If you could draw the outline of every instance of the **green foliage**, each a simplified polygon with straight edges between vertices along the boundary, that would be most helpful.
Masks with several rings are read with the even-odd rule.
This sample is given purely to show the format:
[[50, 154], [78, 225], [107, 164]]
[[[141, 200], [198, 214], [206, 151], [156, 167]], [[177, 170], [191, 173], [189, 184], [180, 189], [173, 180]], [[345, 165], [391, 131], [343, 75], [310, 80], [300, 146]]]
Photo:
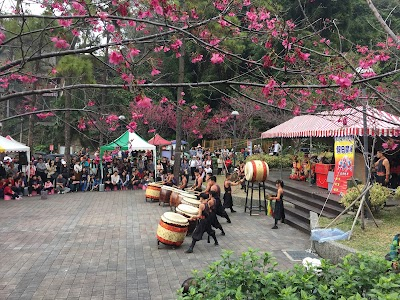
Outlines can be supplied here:
[[288, 154], [280, 156], [273, 156], [266, 154], [255, 154], [246, 158], [246, 161], [257, 160], [265, 161], [268, 165], [270, 169], [280, 168], [282, 164], [282, 168], [287, 168], [292, 166], [292, 155]]
[[178, 290], [179, 299], [183, 300], [198, 299], [299, 299], [398, 299], [400, 284], [400, 277], [392, 272], [386, 272], [390, 267], [388, 262], [383, 258], [362, 254], [351, 254], [345, 257], [340, 264], [334, 265], [327, 261], [322, 260], [322, 265], [319, 272], [312, 268], [308, 269], [298, 265], [288, 271], [275, 270], [276, 264], [270, 254], [266, 253], [260, 255], [252, 248], [235, 258], [232, 251], [224, 251], [221, 260], [213, 263], [203, 272], [194, 271], [196, 285], [191, 287], [187, 295], [182, 295], [182, 289]]
[[400, 185], [395, 191], [394, 197], [395, 199], [400, 200]]
[[[390, 195], [390, 190], [383, 186], [378, 183], [374, 183], [372, 187], [369, 192], [369, 199], [371, 204], [371, 208], [376, 211], [383, 206], [387, 199]], [[349, 207], [352, 202], [360, 195], [360, 191], [364, 190], [364, 185], [358, 185], [358, 187], [353, 187], [347, 190], [347, 194], [342, 197], [340, 201], [346, 208]], [[356, 209], [359, 206], [360, 200], [358, 200], [355, 205]]]
[[92, 62], [88, 59], [77, 56], [72, 55], [68, 55], [61, 58], [57, 65], [57, 71], [61, 74], [66, 77], [73, 76], [79, 76], [81, 82], [90, 83], [95, 83], [93, 72], [93, 66]]

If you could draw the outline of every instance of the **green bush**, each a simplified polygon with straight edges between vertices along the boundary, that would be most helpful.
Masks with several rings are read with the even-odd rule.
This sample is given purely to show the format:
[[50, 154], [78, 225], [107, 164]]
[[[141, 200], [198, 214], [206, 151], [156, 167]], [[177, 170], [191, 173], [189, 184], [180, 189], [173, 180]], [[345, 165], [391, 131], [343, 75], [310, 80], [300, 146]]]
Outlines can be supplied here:
[[[371, 208], [376, 211], [380, 209], [384, 204], [390, 195], [390, 190], [383, 186], [378, 183], [374, 183], [372, 187], [369, 192], [369, 199], [371, 204]], [[358, 189], [354, 187], [348, 189], [346, 194], [341, 198], [340, 202], [347, 208], [360, 194], [358, 190], [362, 191], [364, 189], [364, 185], [358, 185]], [[360, 200], [355, 203], [355, 208], [359, 207]]]
[[308, 269], [299, 265], [288, 271], [275, 270], [276, 264], [268, 252], [260, 256], [255, 250], [250, 249], [238, 258], [234, 258], [232, 251], [225, 251], [222, 255], [222, 260], [213, 263], [203, 272], [193, 271], [196, 285], [191, 287], [188, 294], [184, 295], [182, 289], [178, 290], [178, 299], [184, 300], [215, 299], [221, 300], [242, 299], [311, 299], [399, 299], [400, 277], [393, 272], [388, 272], [391, 264], [383, 258], [376, 257], [363, 254], [353, 254], [346, 256], [340, 264], [334, 265], [324, 260], [318, 272], [313, 269]]
[[400, 200], [400, 185], [395, 191], [394, 197], [396, 200]]
[[287, 155], [279, 156], [273, 156], [266, 154], [255, 154], [246, 158], [246, 162], [253, 160], [258, 160], [265, 161], [268, 165], [270, 169], [277, 169], [281, 167], [281, 163], [283, 168], [293, 167], [292, 166], [292, 159], [293, 155], [285, 154]]

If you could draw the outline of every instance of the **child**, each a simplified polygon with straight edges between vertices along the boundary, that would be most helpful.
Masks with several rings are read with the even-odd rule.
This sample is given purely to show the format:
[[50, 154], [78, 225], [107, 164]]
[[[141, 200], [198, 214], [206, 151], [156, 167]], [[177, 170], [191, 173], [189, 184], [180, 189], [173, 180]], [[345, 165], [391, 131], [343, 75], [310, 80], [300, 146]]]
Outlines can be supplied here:
[[49, 177], [46, 182], [44, 184], [44, 189], [42, 189], [48, 192], [46, 193], [50, 193], [52, 192], [54, 188], [53, 184], [50, 180]]
[[11, 184], [10, 180], [4, 188], [4, 195], [10, 196], [12, 199], [16, 200], [20, 200], [21, 198], [18, 194], [13, 191], [11, 187], [12, 186], [12, 182]]

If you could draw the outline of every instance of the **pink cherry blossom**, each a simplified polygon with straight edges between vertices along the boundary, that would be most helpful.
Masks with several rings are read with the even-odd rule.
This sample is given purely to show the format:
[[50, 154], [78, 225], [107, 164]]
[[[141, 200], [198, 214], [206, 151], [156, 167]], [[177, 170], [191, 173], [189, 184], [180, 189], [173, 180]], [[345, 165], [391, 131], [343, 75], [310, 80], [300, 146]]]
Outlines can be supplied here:
[[191, 108], [193, 110], [195, 110], [199, 108], [195, 105], [192, 105]]
[[66, 40], [60, 39], [57, 37], [52, 37], [51, 40], [53, 42], [55, 47], [61, 49], [66, 49], [70, 47], [70, 45]]
[[299, 106], [295, 106], [293, 110], [293, 115], [297, 116], [300, 115], [301, 111], [300, 107]]
[[131, 59], [134, 57], [139, 55], [140, 52], [141, 51], [135, 48], [133, 48], [129, 50], [128, 54], [128, 58], [132, 58]]
[[194, 129], [192, 130], [193, 134], [195, 134], [196, 135], [200, 133], [198, 130]]
[[91, 100], [87, 103], [88, 108], [89, 107], [95, 106], [95, 101]]
[[113, 33], [115, 30], [115, 26], [112, 24], [107, 24], [106, 29], [108, 32]]
[[154, 129], [150, 129], [149, 128], [148, 133], [153, 133], [157, 131], [153, 128]]
[[140, 108], [149, 108], [153, 105], [151, 104], [152, 100], [151, 99], [144, 95], [140, 95], [135, 98], [136, 102], [136, 105]]
[[136, 130], [137, 126], [137, 123], [135, 121], [131, 121], [126, 127], [129, 132], [132, 133]]
[[86, 129], [86, 124], [83, 118], [81, 118], [78, 123], [77, 126], [78, 129], [82, 131]]
[[112, 64], [117, 65], [121, 63], [124, 59], [123, 55], [119, 52], [115, 51], [112, 51], [109, 56], [109, 62]]
[[199, 54], [197, 55], [196, 56], [192, 58], [191, 62], [194, 63], [196, 63], [202, 61], [203, 57], [203, 55]]
[[175, 42], [170, 45], [171, 49], [175, 50], [176, 52], [182, 45], [182, 41], [179, 39], [178, 38]]
[[4, 33], [1, 31], [0, 32], [0, 45], [3, 44], [4, 41], [6, 37]]
[[212, 107], [211, 109], [210, 105], [205, 105], [204, 108], [204, 112], [206, 113], [210, 113], [212, 111]]
[[214, 64], [219, 64], [223, 63], [224, 59], [224, 55], [223, 55], [219, 53], [213, 53], [211, 58], [210, 61]]
[[108, 115], [105, 120], [105, 121], [107, 124], [111, 124], [118, 121], [119, 119], [119, 117], [117, 115], [113, 114], [109, 115]]
[[187, 102], [183, 99], [180, 99], [178, 102], [178, 105], [183, 105]]
[[105, 20], [108, 18], [108, 14], [107, 13], [102, 11], [103, 12], [98, 12], [97, 14], [100, 18], [100, 19], [104, 21]]
[[155, 76], [161, 73], [162, 72], [157, 69], [153, 68], [151, 72], [151, 75], [154, 76]]
[[162, 97], [162, 100], [161, 98], [160, 103], [165, 103], [169, 101], [167, 97]]
[[71, 26], [73, 22], [73, 20], [71, 19], [59, 19], [58, 21], [59, 25], [65, 28], [67, 28]]
[[260, 110], [261, 109], [260, 105], [255, 105], [254, 108], [256, 110]]
[[287, 104], [286, 102], [286, 98], [283, 98], [279, 100], [278, 103], [278, 107], [281, 109], [285, 108]]

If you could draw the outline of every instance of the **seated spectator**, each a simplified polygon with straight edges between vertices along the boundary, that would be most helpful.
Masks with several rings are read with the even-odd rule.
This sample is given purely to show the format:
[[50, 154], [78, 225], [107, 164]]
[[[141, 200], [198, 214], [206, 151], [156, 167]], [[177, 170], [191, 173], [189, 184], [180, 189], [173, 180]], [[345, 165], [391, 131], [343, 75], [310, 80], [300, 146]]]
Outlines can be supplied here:
[[58, 194], [62, 194], [66, 193], [70, 191], [70, 189], [66, 187], [67, 181], [63, 176], [62, 174], [59, 174], [57, 178], [56, 179], [56, 190]]
[[106, 191], [107, 189], [107, 188], [111, 190], [112, 188], [111, 178], [111, 174], [107, 173], [104, 179], [104, 186]]
[[123, 187], [128, 188], [128, 187], [130, 180], [129, 174], [124, 170], [121, 175], [121, 187]]
[[80, 180], [79, 180], [74, 176], [76, 175], [72, 175], [69, 182], [69, 187], [71, 192], [75, 192], [79, 191], [80, 187]]
[[137, 189], [140, 183], [142, 178], [140, 177], [139, 172], [137, 169], [135, 169], [132, 174], [132, 178], [130, 179], [130, 183], [129, 188], [133, 189]]
[[99, 178], [97, 176], [93, 178], [92, 177], [91, 186], [91, 191], [97, 191], [99, 190], [99, 186], [100, 182]]
[[12, 190], [12, 184], [9, 180], [4, 188], [4, 196], [6, 196], [6, 195], [11, 197], [11, 198], [15, 200], [19, 200], [23, 197], [18, 196], [18, 194]]
[[45, 183], [44, 182], [44, 186], [43, 190], [49, 192], [47, 193], [51, 193], [52, 192], [54, 188], [53, 183], [52, 183], [50, 178], [49, 177]]
[[114, 171], [113, 175], [111, 175], [111, 181], [112, 189], [114, 189], [116, 187], [118, 191], [120, 188], [120, 177], [118, 173], [118, 171]]
[[82, 170], [80, 181], [81, 190], [84, 191], [86, 191], [88, 188], [88, 177], [89, 177], [88, 173], [88, 169], [85, 167], [83, 167]]
[[42, 181], [35, 175], [34, 175], [29, 182], [28, 189], [28, 195], [29, 197], [32, 196], [32, 192], [34, 191], [39, 195], [41, 192], [43, 186], [42, 185]]
[[23, 177], [17, 177], [17, 178], [14, 184], [14, 189], [15, 187], [14, 191], [19, 195], [23, 195], [25, 186], [25, 180], [24, 182]]

